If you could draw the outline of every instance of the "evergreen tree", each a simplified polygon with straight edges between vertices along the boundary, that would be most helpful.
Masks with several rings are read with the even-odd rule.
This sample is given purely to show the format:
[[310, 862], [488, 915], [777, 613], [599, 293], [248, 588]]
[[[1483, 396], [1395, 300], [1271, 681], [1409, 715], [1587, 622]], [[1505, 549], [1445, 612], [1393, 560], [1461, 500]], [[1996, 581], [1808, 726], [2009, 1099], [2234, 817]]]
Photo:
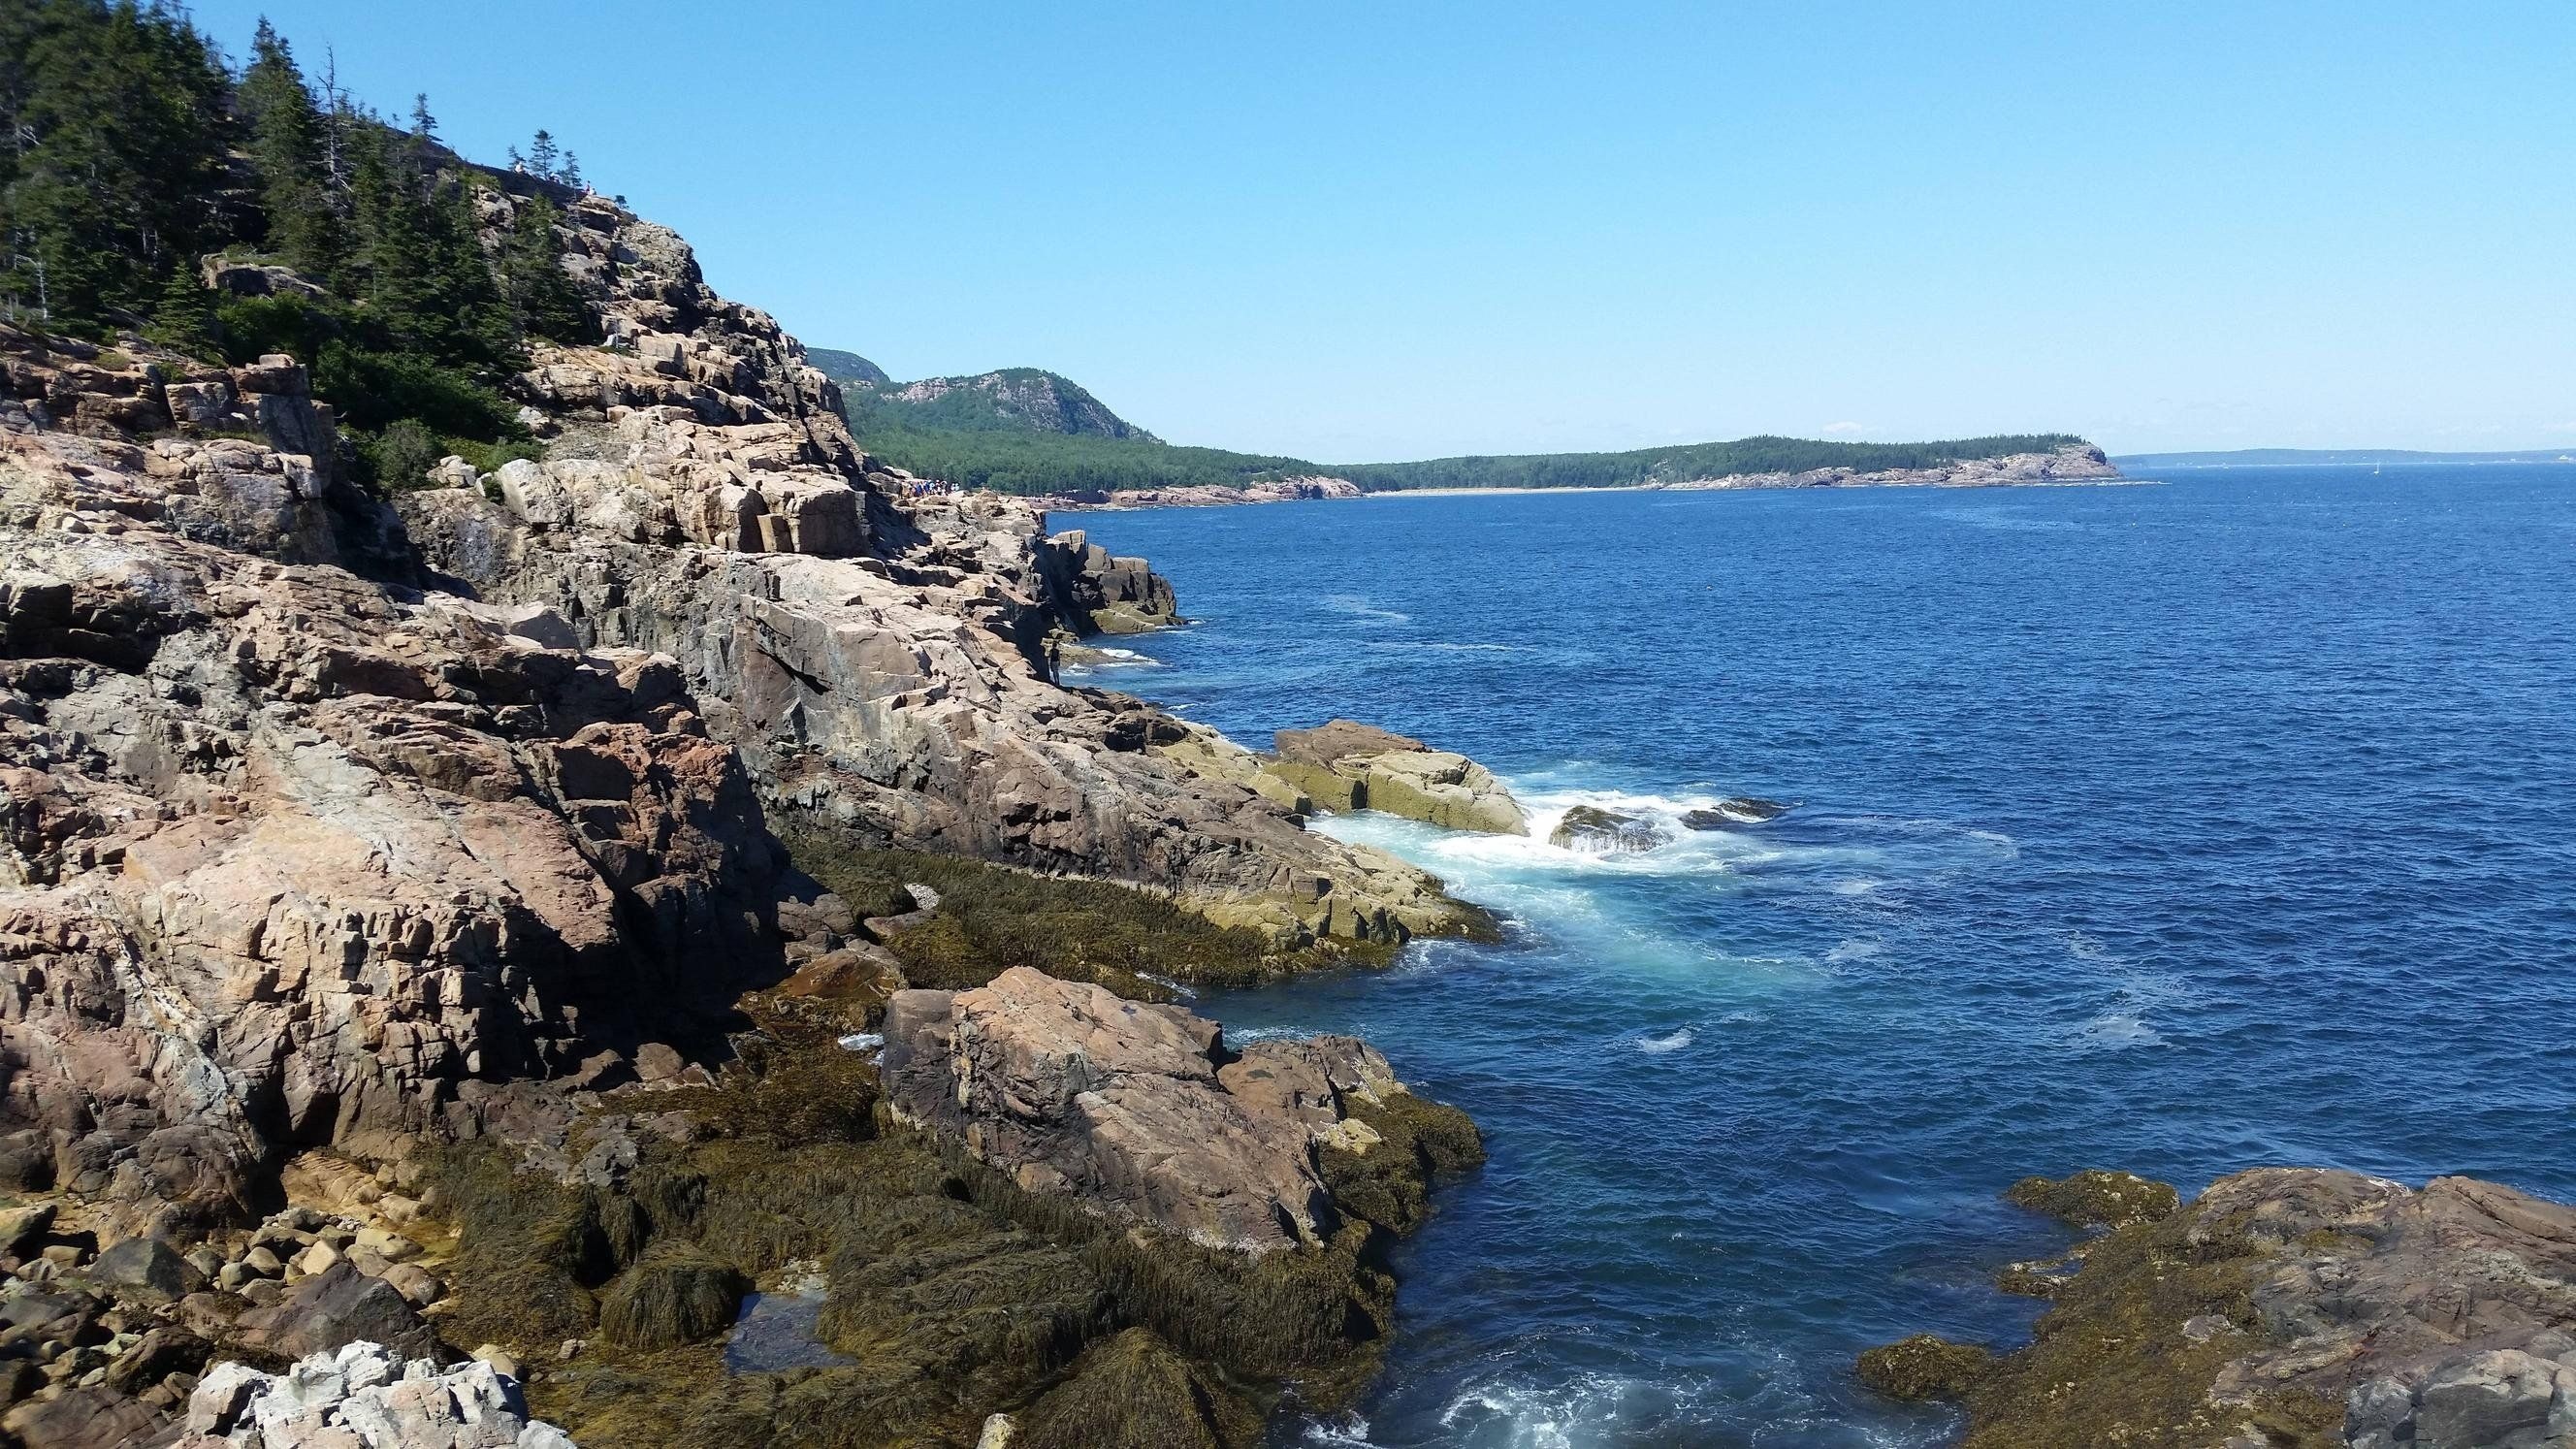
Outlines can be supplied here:
[[555, 179], [559, 156], [557, 144], [548, 130], [540, 129], [535, 133], [526, 159], [530, 170], [534, 174], [550, 180]]
[[223, 231], [217, 184], [225, 148], [228, 79], [207, 42], [182, 16], [162, 8], [90, 0], [12, 1], [0, 5], [0, 124], [6, 124], [9, 159], [0, 176], [0, 234], [7, 235], [11, 304], [59, 323], [96, 327], [113, 311], [140, 308], [153, 298], [173, 258], [192, 254]]
[[411, 134], [419, 140], [433, 140], [436, 121], [429, 108], [425, 91], [416, 94], [411, 116]]
[[584, 189], [585, 185], [576, 156], [568, 149], [563, 152], [561, 166], [556, 179], [566, 186], [578, 189]]
[[285, 41], [263, 17], [253, 40], [254, 60], [239, 86], [237, 107], [250, 133], [250, 155], [261, 182], [261, 203], [268, 246], [292, 266], [318, 280], [330, 281], [343, 260], [347, 243], [324, 176], [324, 119]]
[[595, 341], [598, 334], [590, 310], [561, 263], [561, 249], [556, 229], [560, 213], [551, 200], [541, 195], [520, 201], [499, 257], [500, 280], [517, 331], [525, 337], [575, 346]]
[[202, 360], [217, 357], [216, 335], [217, 320], [212, 295], [203, 283], [194, 264], [183, 259], [170, 269], [144, 335], [155, 344]]

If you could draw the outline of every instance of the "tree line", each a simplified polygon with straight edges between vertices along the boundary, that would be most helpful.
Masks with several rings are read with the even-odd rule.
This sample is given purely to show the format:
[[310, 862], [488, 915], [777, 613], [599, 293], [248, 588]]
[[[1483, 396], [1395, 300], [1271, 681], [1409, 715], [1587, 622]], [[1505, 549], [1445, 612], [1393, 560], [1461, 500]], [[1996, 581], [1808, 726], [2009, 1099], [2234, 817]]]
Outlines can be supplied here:
[[[462, 161], [437, 139], [426, 95], [416, 98], [407, 126], [389, 121], [339, 87], [333, 67], [309, 76], [282, 35], [263, 18], [239, 71], [179, 7], [157, 0], [0, 0], [0, 313], [18, 327], [94, 339], [133, 329], [153, 343], [215, 363], [289, 351], [311, 367], [315, 391], [350, 425], [361, 477], [403, 487], [449, 450], [491, 461], [526, 441], [501, 385], [524, 365], [529, 344], [594, 342], [597, 322], [562, 265], [558, 208], [542, 186], [526, 185], [497, 250], [480, 239], [480, 207], [504, 181]], [[321, 292], [285, 287], [252, 297], [209, 291], [200, 260], [211, 255], [288, 267]], [[541, 131], [536, 178], [577, 184], [578, 163]]]

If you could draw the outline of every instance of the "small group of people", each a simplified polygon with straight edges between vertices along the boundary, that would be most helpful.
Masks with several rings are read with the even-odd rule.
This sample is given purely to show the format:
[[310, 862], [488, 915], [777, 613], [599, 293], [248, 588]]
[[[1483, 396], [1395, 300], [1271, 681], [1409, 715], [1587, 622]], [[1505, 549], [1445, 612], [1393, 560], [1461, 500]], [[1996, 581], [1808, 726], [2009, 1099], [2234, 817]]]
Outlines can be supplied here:
[[920, 498], [938, 496], [952, 496], [962, 491], [955, 483], [933, 480], [914, 481], [909, 487], [908, 496], [912, 498]]

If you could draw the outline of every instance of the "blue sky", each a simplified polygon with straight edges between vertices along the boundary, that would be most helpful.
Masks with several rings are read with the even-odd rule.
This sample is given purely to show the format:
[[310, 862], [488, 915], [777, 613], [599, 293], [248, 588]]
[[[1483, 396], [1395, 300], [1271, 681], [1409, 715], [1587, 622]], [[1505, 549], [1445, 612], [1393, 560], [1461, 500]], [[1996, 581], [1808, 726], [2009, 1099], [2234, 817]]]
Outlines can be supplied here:
[[2035, 429], [2081, 431], [2117, 450], [2254, 446], [2576, 447], [2576, 3], [2546, 3], [1553, 4], [726, 4], [198, 2], [194, 14], [237, 57], [266, 12], [316, 70], [328, 47], [353, 92], [392, 113], [426, 89], [447, 140], [484, 159], [545, 126], [575, 149], [592, 181], [689, 237], [719, 291], [769, 309], [809, 344], [857, 349], [902, 378], [1030, 364], [1062, 371], [1165, 438], [1335, 461], [1647, 445], [1762, 433], [1902, 439]]

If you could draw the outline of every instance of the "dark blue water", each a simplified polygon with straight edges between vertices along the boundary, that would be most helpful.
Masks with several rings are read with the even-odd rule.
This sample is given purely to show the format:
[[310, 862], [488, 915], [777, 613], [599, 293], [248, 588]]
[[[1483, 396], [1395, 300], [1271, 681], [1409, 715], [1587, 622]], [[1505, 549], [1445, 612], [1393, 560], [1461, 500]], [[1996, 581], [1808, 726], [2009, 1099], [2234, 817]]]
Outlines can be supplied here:
[[1486, 1127], [1493, 1160], [1403, 1253], [1402, 1337], [1361, 1416], [1289, 1436], [1376, 1446], [1931, 1445], [1954, 1431], [1944, 1415], [1879, 1403], [1848, 1378], [1855, 1350], [1918, 1329], [2005, 1341], [2025, 1332], [2036, 1306], [1991, 1291], [1990, 1270], [2060, 1239], [1994, 1197], [2015, 1176], [2103, 1164], [2197, 1185], [2254, 1163], [2335, 1164], [2406, 1179], [2459, 1170], [2576, 1197], [2576, 467], [2201, 472], [2160, 487], [1407, 498], [1069, 518], [1118, 551], [1150, 554], [1202, 624], [1135, 644], [1158, 663], [1097, 674], [1258, 744], [1275, 728], [1351, 714], [1475, 754], [1548, 820], [1583, 799], [1660, 812], [1739, 792], [1803, 802], [1784, 820], [1608, 860], [1358, 816], [1326, 826], [1411, 856], [1518, 923], [1503, 947], [1420, 946], [1390, 973], [1341, 975], [1202, 1003], [1236, 1032], [1354, 1030]]

